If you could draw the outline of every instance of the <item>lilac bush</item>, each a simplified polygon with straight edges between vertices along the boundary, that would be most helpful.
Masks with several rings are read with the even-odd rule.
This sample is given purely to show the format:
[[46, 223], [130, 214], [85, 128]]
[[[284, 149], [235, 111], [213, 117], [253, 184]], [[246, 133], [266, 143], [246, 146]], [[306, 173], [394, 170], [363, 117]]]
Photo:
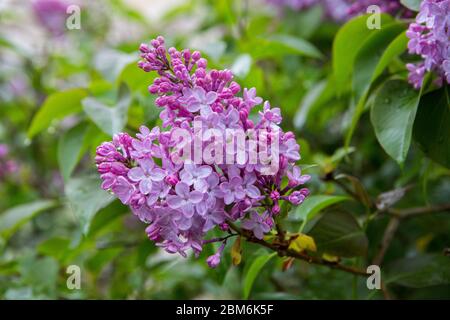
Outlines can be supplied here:
[[437, 77], [437, 82], [439, 86], [445, 81], [450, 84], [450, 0], [424, 0], [421, 4], [420, 11], [416, 18], [415, 22], [410, 24], [407, 33], [409, 39], [408, 48], [410, 53], [420, 55], [424, 61], [414, 64], [406, 64], [409, 71], [409, 82], [417, 89], [421, 87], [426, 72], [434, 72]]
[[[187, 249], [192, 249], [197, 256], [205, 243], [223, 241], [221, 249], [206, 262], [212, 267], [218, 265], [227, 237], [214, 240], [205, 239], [207, 232], [216, 227], [231, 234], [230, 223], [241, 223], [242, 228], [251, 232], [255, 238], [261, 239], [273, 229], [275, 217], [280, 213], [281, 202], [285, 201], [293, 205], [300, 205], [310, 192], [301, 186], [310, 179], [294, 164], [300, 159], [299, 146], [292, 132], [284, 132], [279, 126], [282, 120], [280, 109], [271, 107], [267, 101], [259, 113], [251, 111], [264, 101], [257, 96], [255, 88], [245, 89], [240, 97], [241, 88], [229, 70], [207, 70], [207, 62], [198, 51], [166, 49], [163, 36], [151, 41], [151, 45], [141, 44], [140, 49], [142, 60], [137, 65], [146, 72], [155, 72], [159, 75], [149, 87], [149, 92], [157, 97], [155, 104], [162, 109], [160, 116], [165, 130], [156, 127], [151, 130], [143, 125], [135, 138], [125, 133], [116, 134], [111, 142], [105, 142], [97, 148], [96, 162], [102, 181], [102, 188], [111, 191], [144, 222], [149, 224], [146, 230], [148, 237], [169, 253], [178, 253], [185, 257]], [[192, 150], [190, 142], [198, 143], [203, 150], [211, 149], [212, 161], [187, 154]], [[227, 135], [231, 130], [243, 133], [245, 142], [230, 151], [219, 137], [226, 137], [227, 142], [238, 140], [236, 135]], [[253, 152], [269, 154], [270, 166], [263, 159], [251, 160]], [[255, 132], [262, 132], [261, 140], [254, 146], [250, 141]], [[188, 139], [180, 139], [179, 132], [187, 133]], [[274, 146], [279, 146], [279, 153], [275, 153]]]

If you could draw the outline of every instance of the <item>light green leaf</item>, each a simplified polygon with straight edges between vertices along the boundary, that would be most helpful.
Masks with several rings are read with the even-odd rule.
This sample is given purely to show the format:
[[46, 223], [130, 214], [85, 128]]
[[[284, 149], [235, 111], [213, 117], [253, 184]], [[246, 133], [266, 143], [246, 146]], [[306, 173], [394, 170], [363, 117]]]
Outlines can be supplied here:
[[250, 70], [252, 62], [252, 57], [248, 54], [243, 54], [238, 56], [231, 67], [231, 70], [235, 76], [242, 78], [245, 78], [248, 74]]
[[80, 223], [83, 233], [87, 233], [89, 229], [90, 223], [95, 214], [101, 209], [105, 207], [115, 199], [112, 195], [101, 189], [100, 184], [100, 179], [96, 176], [84, 176], [82, 177], [72, 178], [67, 183], [65, 187], [66, 195], [70, 206]]
[[267, 38], [256, 38], [251, 41], [245, 42], [245, 51], [248, 51], [254, 59], [260, 59], [274, 57], [280, 57], [291, 54], [304, 56], [314, 58], [322, 58], [323, 56], [321, 52], [311, 43], [303, 39], [291, 36], [278, 34]]
[[253, 261], [244, 277], [243, 294], [243, 299], [247, 299], [249, 298], [252, 287], [256, 278], [266, 263], [271, 259], [277, 254], [275, 251], [274, 253], [265, 255], [259, 256]]
[[367, 253], [368, 245], [367, 237], [353, 216], [349, 213], [341, 211], [331, 211], [324, 214], [308, 233], [309, 236], [313, 237], [316, 243], [318, 251], [342, 257], [348, 257], [363, 256]]
[[294, 213], [295, 218], [301, 219], [303, 222], [300, 228], [299, 232], [302, 232], [307, 222], [314, 218], [320, 211], [330, 206], [344, 201], [351, 200], [351, 198], [344, 196], [320, 195], [313, 195], [308, 197], [307, 197], [305, 201], [300, 205], [296, 209]]
[[419, 106], [413, 130], [414, 138], [427, 156], [436, 162], [450, 169], [450, 95], [448, 86], [427, 94], [422, 97]]
[[423, 0], [400, 0], [401, 4], [405, 6], [407, 8], [413, 11], [414, 11], [418, 12], [420, 9], [420, 5]]
[[54, 121], [59, 120], [71, 114], [82, 111], [81, 100], [87, 96], [86, 90], [77, 88], [79, 89], [71, 89], [55, 93], [48, 96], [33, 119], [27, 134], [29, 138], [31, 138], [43, 130], [49, 127]]
[[51, 208], [55, 206], [57, 202], [50, 200], [40, 200], [33, 202], [16, 206], [4, 212], [0, 215], [0, 235], [5, 239], [9, 238], [24, 224], [30, 220], [34, 217], [39, 213]]
[[37, 297], [42, 297], [53, 298], [56, 293], [56, 288], [58, 276], [58, 271], [59, 267], [57, 262], [53, 258], [49, 257], [37, 258], [33, 255], [27, 255], [21, 258], [20, 266], [21, 280], [31, 286], [33, 290], [33, 294]]
[[313, 86], [305, 96], [302, 101], [294, 119], [294, 124], [295, 128], [299, 130], [302, 129], [306, 122], [307, 122], [308, 116], [313, 109], [318, 106], [325, 102], [333, 96], [334, 92], [333, 85], [329, 85], [333, 82], [329, 80], [323, 80]]
[[[379, 30], [370, 30], [367, 26], [367, 20], [368, 16], [364, 15], [355, 18], [349, 21], [338, 31], [333, 44], [333, 70], [336, 83], [337, 91], [342, 92], [349, 82], [349, 80], [353, 72], [354, 61], [358, 52], [365, 40], [372, 34], [377, 32]], [[392, 21], [392, 17], [388, 15], [382, 14], [381, 19], [382, 29], [383, 26]]]
[[119, 83], [123, 82], [128, 86], [133, 93], [138, 92], [141, 94], [145, 94], [148, 98], [148, 88], [149, 84], [153, 81], [156, 76], [157, 75], [153, 73], [145, 72], [141, 69], [137, 67], [137, 62], [132, 62], [125, 67], [120, 74], [117, 81]]
[[58, 147], [58, 161], [61, 173], [64, 179], [67, 180], [70, 176], [75, 168], [81, 157], [84, 143], [84, 138], [87, 131], [87, 127], [85, 123], [76, 126], [63, 134], [59, 140]]
[[129, 106], [131, 102], [131, 96], [127, 86], [122, 86], [118, 101], [114, 107], [110, 107], [106, 105], [94, 98], [89, 97], [82, 100], [82, 102], [84, 111], [95, 124], [104, 132], [111, 136], [122, 131], [127, 121], [127, 115]]
[[137, 61], [138, 55], [136, 54], [130, 54], [122, 52], [112, 49], [101, 49], [95, 57], [94, 62], [94, 67], [102, 74], [104, 78], [113, 83], [120, 74], [125, 67], [133, 61]]
[[393, 80], [385, 83], [376, 96], [371, 112], [371, 120], [375, 130], [375, 133], [379, 142], [388, 155], [397, 161], [402, 166], [407, 156], [411, 141], [413, 126], [420, 98], [420, 92], [413, 89], [411, 85], [404, 81], [400, 80]]

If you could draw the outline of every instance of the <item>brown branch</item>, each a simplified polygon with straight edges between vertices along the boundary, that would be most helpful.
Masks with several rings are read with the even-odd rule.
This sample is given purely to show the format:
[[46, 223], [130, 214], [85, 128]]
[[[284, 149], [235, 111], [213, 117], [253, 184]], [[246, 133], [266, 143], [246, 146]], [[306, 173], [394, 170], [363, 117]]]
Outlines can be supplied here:
[[401, 219], [405, 219], [414, 217], [427, 214], [434, 213], [442, 212], [446, 211], [450, 211], [450, 204], [444, 204], [442, 205], [431, 206], [425, 207], [421, 207], [396, 210], [398, 209], [388, 209], [388, 213]]
[[382, 241], [380, 245], [379, 250], [374, 259], [372, 263], [380, 266], [388, 249], [400, 224], [401, 220], [415, 217], [428, 214], [446, 211], [450, 211], [450, 204], [444, 204], [435, 206], [421, 207], [405, 209], [387, 209], [387, 213], [391, 215], [391, 218], [388, 224], [384, 233]]
[[379, 250], [374, 259], [372, 264], [380, 266], [384, 258], [386, 252], [389, 247], [398, 228], [400, 223], [400, 218], [399, 218], [395, 216], [390, 219], [390, 220], [385, 230], [382, 241], [379, 247]]
[[280, 257], [286, 256], [294, 258], [305, 261], [309, 263], [319, 265], [326, 266], [333, 269], [339, 270], [356, 275], [367, 277], [367, 274], [365, 270], [355, 268], [338, 263], [334, 263], [330, 262], [318, 257], [313, 257], [308, 255], [304, 253], [295, 251], [288, 248], [289, 244], [286, 242], [281, 243], [279, 242], [270, 243], [266, 241], [256, 238], [251, 233], [241, 229], [231, 222], [227, 221], [231, 229], [243, 236], [247, 241], [261, 245], [274, 251], [278, 253]]

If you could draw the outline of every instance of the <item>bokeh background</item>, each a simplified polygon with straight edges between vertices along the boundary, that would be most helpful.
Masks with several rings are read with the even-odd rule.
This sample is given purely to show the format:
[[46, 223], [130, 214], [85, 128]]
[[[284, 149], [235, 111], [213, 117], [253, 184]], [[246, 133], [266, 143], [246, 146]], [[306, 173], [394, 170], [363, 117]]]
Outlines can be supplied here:
[[[350, 148], [344, 149], [345, 128], [348, 124], [351, 91], [335, 94], [329, 80], [332, 67], [332, 43], [342, 23], [323, 17], [323, 9], [316, 7], [301, 11], [279, 9], [262, 0], [163, 0], [129, 0], [69, 1], [81, 9], [81, 28], [69, 30], [60, 24], [68, 15], [56, 5], [37, 5], [39, 1], [1, 0], [0, 8], [0, 298], [10, 299], [164, 299], [241, 298], [252, 261], [266, 251], [256, 245], [244, 244], [242, 264], [233, 267], [228, 252], [217, 269], [209, 269], [204, 260], [214, 249], [207, 248], [198, 259], [190, 256], [186, 259], [163, 252], [146, 239], [145, 228], [126, 208], [100, 188], [93, 158], [96, 146], [112, 137], [103, 121], [114, 121], [122, 129], [134, 134], [142, 123], [150, 127], [160, 124], [159, 113], [146, 89], [155, 77], [137, 68], [139, 44], [162, 34], [170, 46], [200, 50], [209, 59], [209, 68], [231, 69], [242, 87], [256, 87], [260, 96], [281, 107], [284, 117], [283, 127], [296, 133], [302, 149], [301, 164], [313, 178], [309, 186], [313, 194], [343, 195], [345, 190], [326, 178], [338, 172], [352, 177], [346, 183], [359, 194], [367, 194], [374, 199], [383, 192], [406, 186], [408, 193], [397, 202], [400, 208], [448, 202], [450, 193], [450, 171], [427, 157], [413, 144], [403, 169], [388, 156], [378, 144], [367, 114], [362, 116]], [[448, 259], [442, 252], [450, 246], [450, 216], [443, 211], [403, 221], [385, 257], [387, 275], [393, 274], [389, 283], [390, 294], [397, 298], [450, 298], [450, 279]], [[284, 299], [369, 299], [384, 297], [381, 291], [368, 291], [364, 279], [324, 267], [296, 261], [287, 271], [284, 259], [278, 258], [270, 261], [259, 273], [251, 291], [251, 298]], [[362, 224], [369, 246], [362, 257], [350, 257], [349, 264], [356, 265], [372, 260], [389, 219], [381, 215], [366, 225], [368, 210], [358, 203], [346, 202], [340, 205]], [[93, 118], [83, 112], [81, 100], [88, 95], [112, 107], [121, 100], [120, 89], [125, 86], [131, 95], [124, 117], [117, 118], [113, 111], [103, 119]], [[81, 290], [69, 290], [66, 285], [68, 265], [80, 265], [82, 275]], [[293, 211], [286, 224], [295, 229], [301, 223]], [[395, 60], [391, 66], [393, 70], [403, 70], [405, 65]]]

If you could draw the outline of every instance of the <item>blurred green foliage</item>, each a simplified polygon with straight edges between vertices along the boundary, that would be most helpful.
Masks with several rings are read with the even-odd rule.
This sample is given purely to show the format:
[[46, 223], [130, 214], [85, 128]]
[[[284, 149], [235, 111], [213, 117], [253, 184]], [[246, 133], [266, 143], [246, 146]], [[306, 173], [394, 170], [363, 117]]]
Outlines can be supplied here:
[[[259, 95], [282, 109], [285, 129], [295, 131], [302, 149], [302, 167], [314, 177], [310, 185], [313, 196], [295, 211], [285, 210], [283, 224], [290, 231], [307, 233], [315, 239], [319, 252], [341, 259], [346, 266], [365, 267], [376, 257], [389, 217], [380, 207], [408, 208], [433, 206], [450, 202], [450, 107], [448, 86], [437, 90], [431, 84], [422, 92], [413, 91], [405, 81], [406, 39], [404, 35], [405, 23], [383, 15], [381, 30], [367, 30], [365, 17], [359, 17], [342, 26], [321, 20], [321, 8], [312, 8], [303, 12], [287, 12], [281, 17], [263, 1], [187, 0], [165, 8], [162, 1], [151, 1], [146, 5], [154, 9], [154, 21], [142, 10], [119, 0], [82, 2], [82, 30], [68, 30], [56, 39], [34, 22], [29, 8], [5, 7], [0, 13], [0, 143], [8, 144], [10, 157], [19, 164], [19, 169], [0, 181], [0, 297], [7, 299], [136, 299], [231, 298], [280, 299], [361, 299], [383, 298], [381, 291], [368, 291], [365, 279], [325, 267], [297, 260], [283, 272], [286, 260], [254, 244], [242, 242], [242, 264], [232, 265], [229, 245], [219, 268], [210, 270], [204, 261], [214, 248], [206, 247], [200, 257], [181, 258], [164, 253], [146, 239], [143, 225], [112, 196], [100, 189], [93, 158], [96, 146], [122, 129], [134, 134], [142, 123], [150, 127], [160, 124], [159, 113], [146, 89], [154, 78], [136, 67], [138, 45], [160, 34], [165, 36], [170, 45], [200, 50], [209, 58], [209, 68], [230, 68], [243, 87], [256, 87]], [[450, 216], [447, 209], [402, 220], [383, 260], [382, 274], [391, 296], [404, 299], [425, 298], [450, 298], [450, 257]], [[66, 285], [68, 265], [80, 265], [82, 278], [80, 290], [69, 290]], [[399, 197], [379, 195], [395, 189]]]

